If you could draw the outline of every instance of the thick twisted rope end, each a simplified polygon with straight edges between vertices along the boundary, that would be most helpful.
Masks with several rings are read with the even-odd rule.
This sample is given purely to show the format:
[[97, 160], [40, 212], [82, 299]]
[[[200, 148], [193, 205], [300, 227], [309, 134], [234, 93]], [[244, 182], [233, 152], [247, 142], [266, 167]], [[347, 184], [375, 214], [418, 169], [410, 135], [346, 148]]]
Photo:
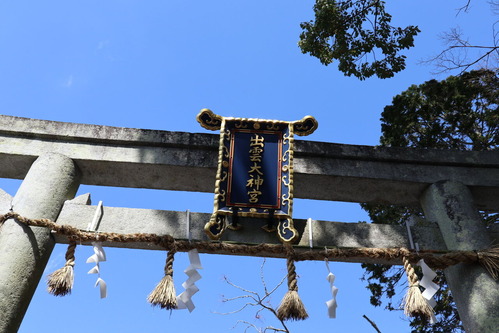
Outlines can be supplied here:
[[488, 250], [478, 251], [477, 254], [478, 260], [482, 265], [489, 273], [493, 279], [498, 280], [499, 278], [499, 248], [495, 248], [487, 249]]
[[408, 278], [409, 286], [407, 293], [404, 298], [404, 312], [406, 316], [415, 317], [424, 317], [430, 320], [433, 314], [433, 308], [429, 305], [428, 301], [424, 298], [421, 291], [419, 287], [419, 281], [413, 267], [406, 256], [403, 257], [404, 268], [406, 272]]
[[167, 256], [165, 268], [165, 275], [148, 297], [148, 301], [154, 306], [158, 306], [164, 309], [170, 310], [173, 309], [177, 309], [177, 305], [176, 292], [174, 285], [173, 278], [173, 269], [174, 255], [176, 251], [175, 249], [171, 249], [168, 253]]
[[47, 285], [48, 292], [56, 296], [64, 296], [71, 293], [72, 288], [74, 283], [74, 271], [75, 257], [74, 255], [76, 246], [76, 242], [71, 241], [67, 249], [65, 258], [66, 262], [65, 266], [57, 270], [48, 276]]
[[0, 226], [4, 224], [3, 223], [8, 219], [12, 217], [9, 216], [13, 213], [10, 212], [9, 213], [3, 214], [0, 215]]
[[308, 315], [302, 301], [299, 296], [298, 293], [297, 279], [295, 269], [294, 258], [293, 260], [294, 253], [293, 249], [291, 245], [286, 245], [287, 257], [288, 281], [288, 291], [283, 298], [279, 307], [277, 311], [277, 317], [282, 321], [291, 319], [292, 320], [303, 320], [309, 317]]

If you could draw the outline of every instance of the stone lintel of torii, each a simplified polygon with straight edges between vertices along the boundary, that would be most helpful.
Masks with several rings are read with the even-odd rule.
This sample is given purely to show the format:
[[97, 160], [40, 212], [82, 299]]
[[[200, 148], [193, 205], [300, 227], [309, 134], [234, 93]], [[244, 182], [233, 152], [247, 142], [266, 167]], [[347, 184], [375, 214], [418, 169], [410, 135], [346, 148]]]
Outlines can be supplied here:
[[[5, 214], [10, 208], [29, 218], [46, 218], [84, 230], [95, 212], [87, 195], [72, 200], [80, 184], [200, 192], [213, 192], [219, 140], [219, 135], [122, 128], [94, 125], [66, 123], [0, 115], [0, 178], [24, 179], [14, 199], [0, 190], [0, 207]], [[495, 151], [480, 152], [361, 146], [296, 140], [294, 166], [294, 197], [310, 199], [402, 205], [423, 208], [426, 218], [411, 229], [414, 240], [422, 249], [447, 250], [477, 250], [498, 242], [498, 227], [485, 228], [478, 214], [478, 210], [499, 211], [499, 153]], [[66, 243], [65, 237], [56, 235], [53, 239], [47, 229], [37, 227], [27, 228], [7, 221], [0, 229], [0, 311], [7, 319], [0, 323], [0, 333], [17, 331], [55, 242]], [[466, 330], [470, 332], [493, 332], [499, 325], [499, 289], [496, 282], [478, 265], [459, 264], [444, 270]], [[295, 227], [301, 232], [296, 251], [309, 250], [311, 230], [313, 248], [336, 247], [408, 247], [410, 243], [405, 226], [398, 226], [320, 221], [308, 221], [295, 219]], [[211, 214], [180, 212], [112, 207], [103, 207], [104, 213], [99, 223], [99, 231], [106, 232], [168, 234], [185, 240], [187, 219], [193, 240], [208, 241], [202, 227]], [[242, 231], [224, 233], [222, 240], [238, 243], [279, 243], [274, 233], [253, 232], [260, 228], [258, 221], [246, 220]], [[125, 247], [159, 249], [149, 244], [131, 243]], [[145, 223], [136, 231], [137, 226], [122, 221], [135, 221], [139, 217]], [[349, 258], [353, 262], [364, 262], [363, 258]], [[401, 264], [396, 260], [378, 263]], [[279, 256], [262, 252], [261, 256]], [[109, 243], [104, 246], [123, 246]]]

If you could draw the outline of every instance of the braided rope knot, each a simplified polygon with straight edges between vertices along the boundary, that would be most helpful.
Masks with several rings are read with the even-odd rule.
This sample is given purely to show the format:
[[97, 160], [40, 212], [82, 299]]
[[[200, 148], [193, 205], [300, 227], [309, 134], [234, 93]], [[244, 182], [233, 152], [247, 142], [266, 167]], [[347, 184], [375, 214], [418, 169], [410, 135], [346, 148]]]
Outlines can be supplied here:
[[70, 241], [70, 242], [65, 255], [66, 262], [65, 266], [70, 266], [74, 267], [75, 263], [75, 250], [77, 245], [75, 241]]
[[293, 260], [288, 259], [287, 261], [288, 279], [288, 289], [294, 291], [298, 291], [297, 278], [296, 270], [295, 265]]
[[168, 251], [167, 256], [164, 273], [165, 271], [165, 275], [173, 276], [173, 270], [174, 256], [176, 252], [176, 249], [170, 249], [170, 251]]

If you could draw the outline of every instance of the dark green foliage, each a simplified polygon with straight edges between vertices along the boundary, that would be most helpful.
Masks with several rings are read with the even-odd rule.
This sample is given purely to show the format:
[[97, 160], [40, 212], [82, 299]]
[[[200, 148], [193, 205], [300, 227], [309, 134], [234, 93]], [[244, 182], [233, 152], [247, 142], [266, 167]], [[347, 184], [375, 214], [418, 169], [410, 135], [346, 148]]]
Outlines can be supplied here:
[[410, 48], [414, 46], [414, 38], [420, 31], [417, 26], [409, 26], [405, 28], [391, 26], [391, 15], [385, 11], [385, 2], [378, 0], [349, 0], [345, 1], [323, 0], [317, 0], [314, 7], [315, 21], [301, 23], [302, 32], [300, 36], [299, 46], [303, 52], [318, 58], [323, 65], [328, 65], [335, 60], [339, 61], [338, 69], [347, 76], [353, 75], [362, 80], [375, 75], [380, 78], [389, 78], [406, 68], [405, 56], [400, 54], [401, 50]]
[[382, 125], [382, 131], [381, 144], [385, 146], [402, 147], [408, 146], [412, 147], [469, 150], [490, 150], [499, 148], [499, 79], [496, 72], [489, 70], [479, 70], [465, 73], [460, 76], [451, 76], [443, 81], [430, 80], [418, 86], [414, 85], [401, 94], [394, 97], [391, 105], [385, 107], [381, 117]]
[[[451, 76], [443, 81], [430, 80], [418, 86], [414, 85], [404, 92], [394, 97], [391, 105], [386, 106], [382, 115], [382, 131], [381, 144], [385, 146], [472, 150], [490, 150], [499, 148], [499, 79], [498, 72], [487, 70], [470, 71], [458, 77]], [[458, 314], [443, 274], [439, 272], [437, 278], [441, 288], [436, 295], [437, 305], [434, 309], [438, 320], [437, 324], [430, 325], [420, 318], [411, 319], [412, 332], [424, 333], [435, 332], [464, 332]], [[368, 288], [371, 292], [371, 303], [376, 306], [382, 306], [383, 300], [387, 302], [386, 308], [390, 310], [398, 309], [398, 303], [393, 305], [394, 289], [398, 285], [406, 281], [400, 268], [382, 265], [364, 264], [364, 279], [368, 281]], [[403, 207], [367, 204], [362, 204], [362, 208], [367, 211], [373, 223], [403, 224], [411, 216], [423, 216], [419, 210]], [[486, 225], [497, 223], [499, 215], [482, 212]]]

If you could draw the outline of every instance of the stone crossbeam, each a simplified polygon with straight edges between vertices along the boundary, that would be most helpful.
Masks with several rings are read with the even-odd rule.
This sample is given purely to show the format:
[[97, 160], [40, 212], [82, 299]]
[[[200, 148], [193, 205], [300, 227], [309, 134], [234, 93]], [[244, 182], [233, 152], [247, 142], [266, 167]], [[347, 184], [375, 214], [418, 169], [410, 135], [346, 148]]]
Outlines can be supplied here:
[[[0, 178], [23, 179], [36, 157], [45, 152], [60, 153], [74, 160], [82, 175], [81, 184], [187, 191], [213, 192], [218, 150], [219, 135], [124, 128], [48, 121], [0, 115]], [[499, 152], [468, 152], [360, 146], [296, 140], [295, 151], [294, 195], [298, 198], [354, 202], [364, 202], [418, 206], [421, 193], [431, 184], [441, 180], [449, 180], [462, 183], [471, 189], [477, 208], [499, 211]]]
[[[187, 231], [189, 229], [192, 241], [209, 241], [203, 230], [204, 225], [210, 219], [210, 214], [204, 213], [189, 213], [189, 224], [187, 224], [187, 212], [146, 209], [103, 207], [97, 225], [97, 232], [110, 232], [127, 234], [142, 233], [150, 233], [160, 235], [168, 234], [178, 239], [187, 239]], [[376, 248], [409, 247], [409, 243], [406, 226], [401, 226], [359, 223], [331, 222], [312, 220], [312, 234], [313, 248], [318, 251], [323, 250], [325, 246], [343, 248], [371, 247]], [[221, 240], [241, 244], [282, 244], [275, 233], [268, 233], [260, 229], [265, 222], [260, 220], [245, 218], [241, 218], [242, 230], [236, 231], [227, 230]], [[86, 230], [96, 211], [96, 206], [87, 205], [89, 195], [85, 195], [65, 203], [57, 220], [58, 224], [70, 225], [82, 230]], [[435, 223], [423, 223], [411, 228], [414, 241], [418, 243], [420, 249], [428, 249], [442, 251], [447, 249], [438, 228]], [[309, 239], [309, 227], [306, 220], [295, 219], [294, 224], [301, 234], [296, 248], [297, 252], [310, 250]], [[105, 242], [103, 246], [157, 250], [165, 250], [159, 246], [148, 243], [127, 243]], [[340, 261], [355, 262], [375, 262], [369, 259], [359, 257], [343, 259]], [[285, 257], [285, 253], [279, 254], [262, 252], [254, 255], [265, 257]], [[488, 232], [495, 241], [499, 240], [499, 228], [493, 228]], [[67, 237], [55, 234], [55, 240], [59, 243], [68, 243]], [[402, 264], [397, 260], [380, 262], [379, 258], [375, 263], [396, 264]], [[216, 253], [220, 254], [234, 254], [232, 253]]]
[[[93, 223], [96, 207], [90, 205], [90, 195], [84, 195], [69, 201], [63, 200], [72, 198], [79, 184], [201, 192], [213, 192], [218, 156], [219, 135], [122, 128], [48, 121], [0, 115], [0, 178], [25, 179], [14, 198], [0, 189], [0, 214], [11, 209], [28, 218], [48, 218], [60, 225], [68, 225], [86, 231]], [[296, 140], [294, 157], [294, 198], [401, 205], [424, 208], [426, 219], [411, 228], [412, 240], [423, 250], [445, 251], [449, 249], [480, 250], [498, 243], [499, 237], [498, 224], [486, 229], [476, 209], [499, 212], [499, 151], [481, 152], [360, 146]], [[0, 304], [8, 320], [0, 322], [0, 332], [15, 331], [19, 326], [46, 264], [54, 243], [68, 243], [67, 237], [38, 227], [28, 228], [9, 220], [1, 228], [0, 245], [14, 253], [1, 260], [7, 274], [0, 277], [6, 302]], [[323, 253], [324, 248], [392, 248], [411, 247], [406, 226], [295, 220], [294, 225], [300, 235], [295, 252], [316, 251]], [[204, 226], [212, 214], [129, 208], [104, 207], [91, 232], [130, 234], [142, 233], [172, 236], [176, 239], [207, 242]], [[497, 311], [498, 295], [494, 288], [497, 284], [480, 266], [460, 264], [446, 269], [445, 273], [453, 293], [466, 329], [471, 331], [490, 332], [497, 327], [497, 316], [489, 316]], [[240, 217], [241, 231], [227, 230], [221, 239], [224, 243], [245, 244], [280, 244], [276, 233], [267, 233], [261, 229], [265, 221]], [[217, 247], [216, 254], [234, 254], [264, 257], [284, 257], [286, 253], [275, 253], [276, 246], [251, 247], [252, 253], [233, 253], [234, 247]], [[158, 245], [142, 242], [134, 238], [132, 242], [104, 242], [104, 246], [142, 249], [165, 250]], [[400, 259], [388, 258], [342, 257], [338, 261], [401, 265]]]

